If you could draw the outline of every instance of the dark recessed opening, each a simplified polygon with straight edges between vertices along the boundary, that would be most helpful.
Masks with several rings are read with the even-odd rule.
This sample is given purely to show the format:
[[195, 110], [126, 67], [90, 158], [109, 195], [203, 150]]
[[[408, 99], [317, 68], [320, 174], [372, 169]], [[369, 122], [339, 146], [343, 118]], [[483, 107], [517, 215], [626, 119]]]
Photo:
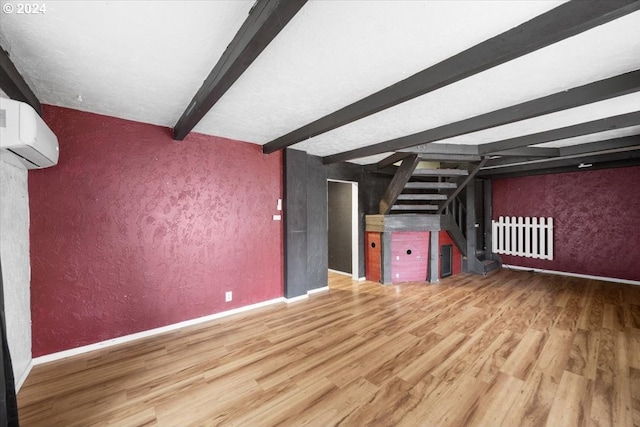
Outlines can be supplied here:
[[409, 248], [406, 252], [407, 255], [411, 255], [412, 252]]
[[375, 248], [376, 246], [375, 242], [372, 242], [371, 245], [372, 248]]

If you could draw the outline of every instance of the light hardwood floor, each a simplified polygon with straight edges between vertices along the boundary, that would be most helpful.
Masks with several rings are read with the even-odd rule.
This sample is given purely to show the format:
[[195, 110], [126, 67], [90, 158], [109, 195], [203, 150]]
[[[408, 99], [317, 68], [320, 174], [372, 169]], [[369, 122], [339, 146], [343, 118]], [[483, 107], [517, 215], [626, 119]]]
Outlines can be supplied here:
[[345, 426], [523, 426], [530, 425], [569, 426], [640, 426], [640, 287], [565, 277], [501, 270], [484, 277], [461, 274], [436, 284], [415, 283], [392, 286], [353, 281], [345, 276], [330, 274], [330, 290], [289, 305], [280, 304], [121, 346], [35, 367], [18, 396], [22, 427], [36, 426], [151, 425], [172, 426], [227, 425], [256, 426], [284, 425]]

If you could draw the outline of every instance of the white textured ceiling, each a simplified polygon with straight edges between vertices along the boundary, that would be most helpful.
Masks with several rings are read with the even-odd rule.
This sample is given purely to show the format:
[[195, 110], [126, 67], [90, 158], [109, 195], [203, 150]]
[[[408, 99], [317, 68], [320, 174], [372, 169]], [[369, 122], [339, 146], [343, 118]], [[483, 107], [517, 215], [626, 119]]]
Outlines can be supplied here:
[[[552, 9], [564, 1], [353, 1], [309, 1], [245, 72], [196, 127], [194, 131], [263, 144]], [[41, 102], [165, 126], [172, 128], [250, 12], [254, 0], [207, 1], [48, 1], [46, 13], [36, 15], [0, 14], [0, 44], [8, 53]], [[414, 133], [628, 72], [640, 69], [640, 12], [636, 12], [414, 99], [292, 146], [322, 157]], [[633, 94], [441, 141], [458, 144], [479, 144], [640, 110], [640, 95]], [[640, 132], [637, 127], [546, 144], [576, 144]], [[380, 161], [386, 153], [354, 161], [362, 164]]]
[[[197, 127], [197, 131], [227, 135], [240, 135], [239, 139], [264, 143], [437, 63], [484, 40], [508, 30], [552, 8], [561, 2], [519, 2], [437, 1], [433, 2], [411, 1], [316, 1], [306, 4], [295, 17]], [[237, 129], [238, 119], [245, 118], [243, 129]], [[335, 148], [345, 148], [341, 143], [332, 141]], [[308, 150], [314, 154], [325, 155], [322, 151]], [[256, 96], [243, 97], [242, 93]], [[333, 134], [325, 137], [333, 140]]]
[[[2, 47], [9, 52], [11, 59], [42, 103], [61, 106], [149, 123], [172, 127], [180, 116], [246, 18], [254, 0], [208, 1], [164, 1], [47, 1], [45, 14], [19, 15], [0, 12], [0, 34]], [[27, 2], [0, 2], [15, 4]]]

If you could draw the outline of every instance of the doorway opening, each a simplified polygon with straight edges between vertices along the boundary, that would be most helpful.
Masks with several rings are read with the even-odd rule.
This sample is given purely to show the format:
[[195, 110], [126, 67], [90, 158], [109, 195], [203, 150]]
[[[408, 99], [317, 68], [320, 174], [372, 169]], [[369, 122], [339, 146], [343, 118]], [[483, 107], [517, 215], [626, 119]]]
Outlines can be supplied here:
[[358, 186], [357, 182], [329, 180], [327, 193], [328, 207], [328, 266], [330, 271], [351, 275], [354, 280], [359, 280], [359, 233], [358, 210]]

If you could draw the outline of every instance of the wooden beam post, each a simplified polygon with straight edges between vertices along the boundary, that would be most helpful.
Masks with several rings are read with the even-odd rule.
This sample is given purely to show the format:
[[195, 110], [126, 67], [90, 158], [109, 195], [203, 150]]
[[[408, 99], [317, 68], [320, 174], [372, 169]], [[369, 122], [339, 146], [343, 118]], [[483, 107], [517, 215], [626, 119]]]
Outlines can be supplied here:
[[419, 157], [416, 155], [411, 155], [403, 160], [379, 204], [379, 212], [382, 216], [388, 214], [400, 194], [409, 180], [420, 161]]
[[469, 174], [458, 186], [448, 198], [439, 208], [437, 212], [440, 215], [444, 210], [454, 199], [470, 182], [473, 182], [475, 176], [480, 170], [488, 160], [488, 157], [483, 157], [479, 164], [475, 165], [475, 166], [469, 173]]
[[27, 103], [40, 115], [42, 115], [42, 110], [41, 105], [38, 99], [14, 65], [9, 56], [1, 47], [0, 49], [0, 89], [5, 92], [6, 95], [15, 100]]

